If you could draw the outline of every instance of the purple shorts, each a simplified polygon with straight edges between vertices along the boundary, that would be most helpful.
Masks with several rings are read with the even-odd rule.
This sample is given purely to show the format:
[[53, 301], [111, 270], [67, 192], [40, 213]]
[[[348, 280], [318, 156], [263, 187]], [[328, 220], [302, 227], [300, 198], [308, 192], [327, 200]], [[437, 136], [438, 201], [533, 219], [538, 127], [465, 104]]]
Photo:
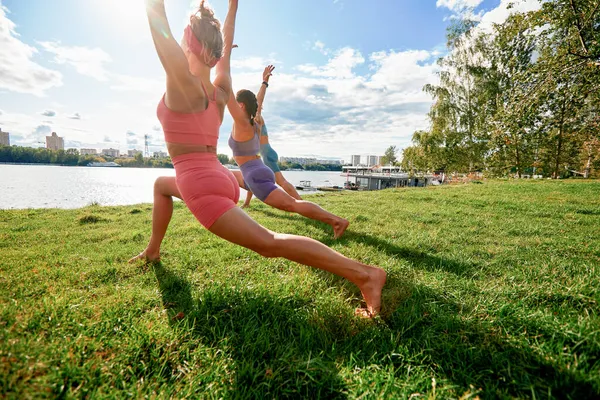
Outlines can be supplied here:
[[244, 163], [240, 168], [244, 181], [249, 189], [259, 200], [264, 201], [277, 187], [275, 184], [275, 176], [272, 170], [264, 164], [261, 158]]

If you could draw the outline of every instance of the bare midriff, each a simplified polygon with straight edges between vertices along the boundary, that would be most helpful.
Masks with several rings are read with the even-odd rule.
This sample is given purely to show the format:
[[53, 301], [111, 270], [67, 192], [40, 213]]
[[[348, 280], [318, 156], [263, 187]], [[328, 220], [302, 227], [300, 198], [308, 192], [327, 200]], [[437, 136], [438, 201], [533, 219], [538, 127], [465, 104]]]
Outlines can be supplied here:
[[247, 162], [261, 158], [260, 157], [260, 155], [255, 155], [257, 156], [235, 156], [234, 159], [238, 165], [240, 167]]
[[187, 154], [196, 153], [208, 153], [217, 154], [217, 146], [212, 146], [191, 144], [171, 143], [167, 142], [166, 144], [169, 155], [173, 158], [183, 155]]

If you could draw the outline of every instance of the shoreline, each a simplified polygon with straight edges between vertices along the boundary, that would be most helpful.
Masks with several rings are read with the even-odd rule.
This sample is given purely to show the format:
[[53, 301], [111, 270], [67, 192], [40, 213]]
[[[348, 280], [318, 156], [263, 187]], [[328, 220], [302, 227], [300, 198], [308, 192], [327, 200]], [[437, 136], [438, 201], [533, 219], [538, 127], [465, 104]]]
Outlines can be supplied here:
[[0, 165], [28, 166], [42, 166], [49, 167], [47, 166], [62, 167], [85, 168], [101, 168], [112, 169], [117, 168], [136, 169], [134, 168], [141, 169], [175, 169], [172, 167], [163, 167], [165, 166], [160, 167], [130, 166], [125, 166], [121, 165], [118, 167], [92, 167], [85, 165], [71, 165], [59, 164], [37, 163], [20, 163], [4, 162], [0, 162]]
[[[109, 168], [144, 169], [168, 169], [172, 170], [175, 167], [169, 167], [163, 166], [159, 167], [141, 166], [135, 166], [119, 165], [119, 167], [90, 167], [86, 165], [68, 165], [62, 164], [40, 163], [24, 163], [4, 162], [0, 162], [0, 165], [28, 166], [47, 166], [66, 167], [89, 168]], [[335, 172], [343, 173], [343, 170], [314, 170], [304, 169], [300, 170], [290, 169], [281, 169], [282, 172], [324, 172], [328, 173]], [[227, 168], [233, 170], [239, 170], [239, 166], [234, 168]]]
[[[104, 208], [119, 207], [152, 206], [153, 202], [143, 202], [127, 204], [103, 204], [92, 202], [91, 203], [83, 206], [69, 207], [32, 207], [6, 208], [0, 207], [0, 213], [10, 211], [44, 211], [61, 210], [65, 211], [70, 210], [82, 210], [88, 208]], [[328, 195], [341, 192], [309, 191], [305, 192], [303, 197], [308, 195], [312, 196], [317, 194]], [[174, 203], [181, 203], [185, 205], [184, 201], [174, 197]], [[243, 203], [242, 194], [238, 203], [238, 208]], [[253, 200], [251, 204], [257, 203], [264, 204], [259, 200]], [[250, 205], [250, 210], [253, 208]]]

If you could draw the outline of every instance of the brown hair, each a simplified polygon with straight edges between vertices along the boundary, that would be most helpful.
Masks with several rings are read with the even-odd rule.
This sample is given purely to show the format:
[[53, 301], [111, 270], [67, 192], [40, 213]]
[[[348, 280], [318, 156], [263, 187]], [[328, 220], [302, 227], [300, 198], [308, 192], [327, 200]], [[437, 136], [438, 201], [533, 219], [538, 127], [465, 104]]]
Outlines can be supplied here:
[[221, 25], [218, 19], [214, 17], [214, 12], [209, 6], [205, 5], [205, 0], [200, 1], [199, 9], [190, 18], [190, 25], [195, 36], [202, 45], [207, 49], [211, 51], [212, 56], [219, 60], [222, 57], [224, 44], [221, 29]]
[[254, 125], [254, 118], [256, 115], [258, 108], [258, 104], [257, 99], [254, 93], [249, 90], [244, 89], [237, 92], [236, 97], [236, 101], [239, 103], [244, 103], [246, 112], [250, 120], [251, 125]]

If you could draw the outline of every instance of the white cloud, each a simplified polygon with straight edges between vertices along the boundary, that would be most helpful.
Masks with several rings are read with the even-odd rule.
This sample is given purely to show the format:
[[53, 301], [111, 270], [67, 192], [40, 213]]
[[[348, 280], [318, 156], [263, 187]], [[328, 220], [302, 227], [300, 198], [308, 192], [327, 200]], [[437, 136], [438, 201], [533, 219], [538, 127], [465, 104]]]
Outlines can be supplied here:
[[21, 41], [16, 30], [16, 25], [7, 17], [8, 10], [0, 3], [0, 88], [16, 92], [33, 94], [37, 96], [43, 96], [46, 90], [62, 85], [62, 76], [59, 72], [48, 69], [32, 61], [33, 56], [37, 53], [37, 50]]
[[[381, 154], [389, 145], [408, 146], [413, 131], [427, 127], [426, 114], [432, 101], [421, 90], [424, 84], [436, 81], [435, 51], [414, 50], [401, 52], [390, 51], [376, 52], [365, 57], [356, 49], [346, 47], [332, 52], [324, 64], [302, 65], [294, 69], [281, 70], [273, 77], [265, 105], [265, 117], [272, 133], [272, 143], [281, 156], [309, 155], [346, 158], [354, 152]], [[109, 81], [113, 90], [124, 92], [121, 101], [108, 104], [97, 110], [85, 110], [85, 119], [75, 120], [68, 118], [75, 116], [74, 110], [62, 110], [50, 123], [44, 123], [43, 116], [2, 115], [0, 123], [3, 128], [23, 137], [19, 144], [32, 144], [38, 139], [33, 132], [41, 125], [47, 125], [72, 143], [81, 143], [82, 147], [118, 147], [122, 150], [134, 145], [126, 135], [128, 131], [151, 134], [152, 150], [164, 150], [164, 140], [156, 119], [156, 104], [164, 89], [164, 79], [149, 79], [115, 74], [105, 71], [104, 75]], [[268, 61], [259, 57], [251, 57], [241, 61], [234, 76], [234, 89], [248, 88], [255, 91], [260, 87], [257, 73]], [[230, 126], [230, 117], [226, 117], [221, 136], [225, 137]], [[230, 153], [222, 138], [219, 152]], [[358, 74], [358, 67], [367, 73]]]
[[[387, 51], [372, 53], [365, 59], [358, 50], [347, 47], [331, 53], [330, 58], [323, 65], [309, 64], [300, 65], [291, 71], [278, 73], [271, 81], [265, 104], [264, 116], [271, 133], [271, 142], [280, 156], [309, 156], [346, 158], [355, 152], [381, 154], [389, 145], [408, 146], [414, 130], [426, 128], [428, 123], [426, 116], [431, 103], [429, 96], [422, 91], [423, 85], [437, 82], [435, 60], [437, 56], [435, 51], [414, 50], [401, 52]], [[233, 76], [235, 89], [248, 88], [256, 91], [256, 74], [246, 70]], [[221, 132], [226, 132], [230, 125], [229, 118]], [[369, 74], [358, 74], [357, 67], [366, 70]]]
[[238, 59], [236, 58], [232, 58], [231, 63], [231, 67], [234, 69], [261, 71], [268, 65], [273, 65], [282, 64], [272, 55], [267, 58], [255, 56]]
[[404, 93], [412, 93], [417, 92], [422, 93], [423, 82], [433, 82], [437, 79], [434, 73], [437, 71], [436, 58], [437, 53], [423, 50], [410, 50], [402, 52], [377, 52], [372, 54], [370, 58], [374, 63], [376, 70], [375, 74], [371, 77], [371, 84], [377, 87]]
[[75, 68], [79, 74], [94, 78], [100, 81], [108, 81], [108, 73], [105, 68], [105, 64], [112, 62], [111, 56], [99, 48], [91, 48], [76, 46], [65, 46], [58, 42], [39, 42], [43, 49], [50, 53], [54, 54], [54, 62], [60, 64], [66, 64]]
[[310, 75], [334, 78], [349, 78], [353, 77], [353, 69], [359, 65], [364, 63], [365, 60], [359, 51], [349, 47], [345, 47], [335, 52], [333, 57], [328, 62], [325, 66], [320, 67], [313, 64], [306, 64], [300, 65], [296, 68], [302, 72], [312, 74]]
[[480, 5], [484, 0], [437, 0], [436, 5], [439, 8], [444, 7], [454, 12], [458, 12], [470, 8], [474, 8]]
[[330, 51], [330, 50], [326, 48], [324, 43], [318, 40], [314, 43], [313, 48], [313, 50], [317, 50], [318, 51], [322, 54], [325, 55], [329, 55]]
[[54, 55], [54, 62], [61, 64], [66, 64], [72, 66], [79, 74], [93, 78], [103, 82], [111, 82], [110, 89], [122, 92], [137, 92], [145, 94], [153, 94], [160, 96], [165, 89], [165, 82], [163, 77], [153, 79], [149, 78], [112, 73], [106, 68], [106, 64], [112, 63], [112, 57], [102, 49], [77, 46], [73, 46], [63, 45], [59, 42], [40, 42], [40, 45], [48, 52]]
[[502, 24], [511, 14], [519, 12], [527, 12], [536, 10], [540, 8], [540, 0], [501, 0], [499, 6], [487, 12], [483, 13], [478, 28], [486, 31], [490, 31], [494, 24]]

